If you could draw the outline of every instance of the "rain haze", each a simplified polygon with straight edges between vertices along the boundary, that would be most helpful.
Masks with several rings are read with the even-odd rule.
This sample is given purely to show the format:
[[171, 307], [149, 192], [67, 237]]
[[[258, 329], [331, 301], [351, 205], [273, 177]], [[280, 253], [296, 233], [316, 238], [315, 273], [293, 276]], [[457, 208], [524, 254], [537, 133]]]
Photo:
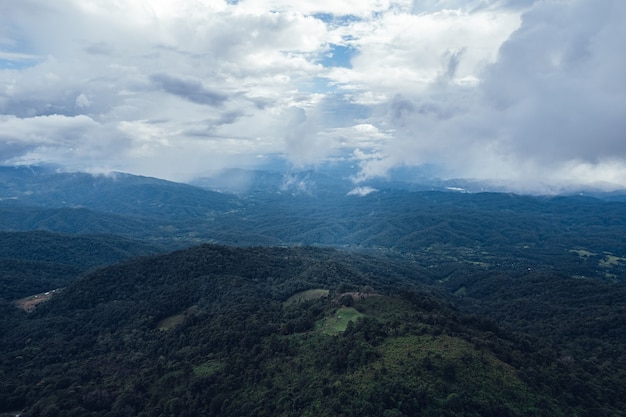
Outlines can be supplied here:
[[0, 0], [0, 163], [5, 165], [54, 164], [68, 170], [102, 173], [120, 171], [185, 182], [228, 167], [256, 168], [280, 158], [295, 168], [313, 168], [325, 161], [340, 160], [358, 166], [357, 183], [385, 176], [394, 168], [428, 166], [437, 177], [478, 179], [505, 185], [514, 191], [535, 192], [581, 184], [609, 190], [626, 188], [626, 33], [626, 3], [622, 0], [364, 0], [328, 1], [244, 0], [240, 1], [96, 0]]

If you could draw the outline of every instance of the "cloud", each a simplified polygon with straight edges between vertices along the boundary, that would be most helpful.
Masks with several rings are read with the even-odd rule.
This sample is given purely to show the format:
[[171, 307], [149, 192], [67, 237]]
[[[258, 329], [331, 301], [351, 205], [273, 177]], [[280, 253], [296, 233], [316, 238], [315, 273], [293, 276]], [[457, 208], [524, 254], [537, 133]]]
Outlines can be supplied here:
[[[618, 75], [626, 70], [626, 60], [616, 54], [626, 34], [618, 16], [626, 17], [626, 8], [623, 2], [613, 1], [605, 2], [602, 7], [590, 1], [537, 2], [533, 8], [523, 15], [520, 27], [503, 43], [495, 60], [480, 73], [480, 82], [475, 87], [459, 85], [431, 83], [423, 93], [407, 93], [393, 97], [386, 104], [382, 122], [397, 132], [393, 142], [383, 148], [384, 157], [365, 164], [370, 175], [379, 175], [391, 166], [434, 163], [442, 167], [440, 175], [490, 179], [508, 183], [513, 188], [524, 191], [552, 189], [576, 184], [612, 183], [613, 188], [626, 186], [626, 179], [623, 175], [626, 164], [626, 121], [624, 117], [626, 92], [624, 78]], [[456, 73], [464, 54], [452, 63], [455, 70], [443, 74]]]
[[599, 7], [588, 2], [579, 1], [565, 7], [556, 3], [543, 3], [525, 15], [522, 27], [503, 45], [498, 62], [490, 68], [484, 86], [485, 100], [491, 112], [501, 116], [509, 127], [508, 132], [496, 132], [501, 139], [500, 146], [518, 155], [536, 159], [541, 162], [568, 161], [578, 158], [593, 163], [615, 155], [626, 155], [626, 143], [623, 139], [626, 131], [626, 122], [623, 117], [626, 84], [619, 74], [626, 69], [626, 60], [615, 59], [615, 54], [622, 40], [626, 39], [626, 30], [615, 20], [617, 16], [626, 17], [626, 7], [622, 2], [610, 1]]
[[284, 116], [286, 122], [285, 149], [289, 158], [297, 167], [302, 168], [314, 163], [322, 159], [332, 152], [333, 148], [332, 139], [324, 138], [316, 133], [319, 131], [316, 120], [308, 115], [305, 109], [298, 107], [291, 107], [285, 111]]
[[227, 96], [211, 90], [203, 86], [202, 81], [195, 79], [184, 79], [171, 76], [164, 74], [152, 74], [149, 78], [155, 85], [161, 88], [166, 92], [198, 104], [214, 106], [218, 106], [222, 104], [227, 100]]
[[88, 108], [91, 104], [87, 96], [83, 93], [82, 93], [76, 98], [75, 102], [75, 106], [82, 109], [84, 108]]
[[221, 168], [263, 160], [262, 155], [281, 155], [297, 167], [311, 166], [327, 158], [352, 158], [361, 170], [354, 181], [385, 175], [395, 167], [428, 164], [442, 177], [471, 177], [505, 182], [525, 191], [580, 182], [626, 185], [625, 105], [626, 101], [626, 58], [620, 53], [625, 37], [626, 3], [619, 0], [596, 2], [589, 0], [367, 0], [363, 1], [209, 0], [172, 1], [160, 0], [131, 0], [123, 2], [65, 0], [57, 2], [29, 1], [7, 2], [0, 17], [0, 146], [3, 163], [54, 162], [72, 169], [113, 169], [183, 181]]
[[84, 170], [90, 166], [95, 156], [102, 164], [108, 164], [128, 149], [129, 141], [119, 130], [113, 133], [107, 128], [85, 115], [70, 117], [62, 115], [47, 115], [28, 118], [20, 118], [13, 116], [0, 116], [0, 148], [4, 163], [21, 164], [55, 163], [77, 170]]
[[362, 196], [360, 197], [366, 196], [374, 192], [379, 191], [369, 186], [363, 186], [361, 187], [356, 187], [347, 193], [348, 196]]

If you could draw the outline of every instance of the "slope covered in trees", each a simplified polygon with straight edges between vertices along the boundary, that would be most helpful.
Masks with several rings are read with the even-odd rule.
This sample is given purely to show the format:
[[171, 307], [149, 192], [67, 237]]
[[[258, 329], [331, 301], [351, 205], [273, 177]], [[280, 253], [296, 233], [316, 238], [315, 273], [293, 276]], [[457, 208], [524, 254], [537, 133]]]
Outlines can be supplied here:
[[[595, 367], [592, 373], [587, 362], [564, 357], [548, 338], [540, 339], [498, 327], [494, 322], [459, 313], [433, 297], [436, 291], [392, 261], [328, 249], [296, 248], [234, 248], [206, 245], [164, 255], [134, 260], [88, 273], [29, 316], [5, 304], [0, 326], [1, 412], [21, 411], [23, 416], [52, 415], [110, 416], [273, 415], [298, 416], [329, 415], [364, 416], [440, 415], [495, 416], [623, 415], [624, 379], [610, 363]], [[286, 303], [294, 294], [313, 289], [325, 289], [300, 301]]]
[[[153, 179], [123, 175], [116, 178], [5, 169], [0, 175], [0, 268], [0, 412], [30, 415], [468, 415], [571, 415], [584, 416], [623, 415], [626, 381], [626, 204], [581, 197], [536, 197], [489, 193], [471, 194], [383, 189], [363, 197], [345, 194], [342, 183], [329, 190], [259, 190], [235, 197]], [[9, 300], [62, 286], [67, 287], [29, 315], [17, 309]], [[240, 247], [202, 246], [160, 257], [135, 258], [105, 269], [92, 268], [143, 255], [190, 246], [204, 241]], [[311, 298], [305, 294], [329, 294], [326, 298]], [[294, 295], [301, 303], [284, 303]], [[367, 296], [351, 294], [362, 288]]]
[[135, 240], [109, 235], [64, 235], [40, 231], [24, 232], [0, 232], [0, 298], [11, 300], [62, 287], [87, 270], [100, 266], [114, 264], [123, 260], [139, 256], [153, 254], [164, 251], [162, 247]]
[[235, 199], [229, 195], [210, 191], [184, 184], [176, 183], [155, 178], [139, 176], [122, 173], [113, 173], [109, 175], [93, 175], [85, 173], [58, 172], [52, 169], [43, 167], [0, 167], [0, 201], [6, 200], [19, 203], [25, 206], [33, 206], [49, 208], [84, 208], [105, 213], [114, 213], [119, 215], [139, 217], [170, 217], [174, 215], [185, 215], [189, 217], [201, 217], [209, 213], [232, 210]]
[[232, 245], [319, 245], [390, 251], [409, 257], [418, 252], [420, 258], [437, 264], [451, 260], [485, 263], [491, 265], [521, 263], [551, 267], [558, 272], [600, 278], [621, 279], [626, 271], [626, 203], [578, 196], [537, 197], [498, 193], [465, 194], [435, 191], [412, 192], [391, 188], [383, 188], [366, 196], [346, 195], [345, 184], [333, 186], [330, 179], [319, 175], [313, 176], [316, 186], [306, 186], [305, 190], [267, 186], [260, 173], [249, 193], [236, 196], [150, 178], [119, 174], [107, 177], [84, 174], [59, 173], [41, 168], [0, 168], [0, 230], [22, 231], [39, 230], [77, 234], [115, 234], [131, 238], [148, 239], [173, 249], [208, 242]]

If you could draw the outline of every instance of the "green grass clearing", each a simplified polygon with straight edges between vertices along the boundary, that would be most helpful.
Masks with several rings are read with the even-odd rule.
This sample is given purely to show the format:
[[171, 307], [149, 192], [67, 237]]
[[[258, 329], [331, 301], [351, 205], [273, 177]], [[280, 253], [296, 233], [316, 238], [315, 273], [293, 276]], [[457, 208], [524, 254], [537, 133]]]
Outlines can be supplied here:
[[622, 257], [615, 256], [611, 254], [607, 254], [606, 257], [599, 262], [599, 266], [607, 268], [618, 266], [621, 262], [626, 262], [626, 258]]
[[343, 333], [346, 329], [350, 321], [356, 322], [359, 317], [364, 317], [364, 315], [351, 307], [343, 307], [339, 309], [332, 315], [318, 322], [316, 327], [318, 331], [323, 334], [332, 335]]
[[284, 303], [286, 305], [288, 304], [301, 302], [314, 299], [317, 299], [328, 296], [330, 290], [324, 289], [312, 289], [299, 292], [289, 297]]
[[486, 262], [476, 261], [472, 261], [466, 260], [467, 263], [485, 268], [487, 268], [491, 266], [491, 264]]
[[182, 314], [178, 314], [171, 316], [167, 317], [159, 321], [157, 325], [157, 329], [164, 331], [170, 330], [179, 325], [184, 321], [186, 315]]
[[193, 372], [196, 377], [203, 378], [209, 377], [221, 370], [225, 366], [221, 362], [214, 360], [210, 360], [198, 365], [193, 367]]
[[594, 256], [597, 254], [587, 250], [581, 249], [576, 250], [574, 249], [570, 249], [569, 252], [574, 253], [581, 257], [585, 258], [586, 257]]
[[160, 330], [165, 331], [170, 330], [179, 325], [183, 323], [186, 318], [198, 314], [199, 310], [197, 305], [193, 305], [185, 310], [183, 313], [176, 314], [165, 318], [159, 321], [156, 326]]

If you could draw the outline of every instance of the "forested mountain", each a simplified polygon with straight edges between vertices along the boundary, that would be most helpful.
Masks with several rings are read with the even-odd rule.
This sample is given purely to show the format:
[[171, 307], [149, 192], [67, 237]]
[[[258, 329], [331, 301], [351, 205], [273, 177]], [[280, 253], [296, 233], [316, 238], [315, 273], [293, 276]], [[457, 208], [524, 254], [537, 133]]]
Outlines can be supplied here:
[[213, 213], [232, 210], [234, 199], [229, 195], [210, 191], [188, 185], [152, 178], [120, 173], [115, 173], [106, 176], [81, 173], [59, 173], [49, 168], [31, 167], [0, 167], [0, 201], [13, 201], [25, 206], [33, 206], [51, 208], [85, 208], [106, 213], [113, 213], [126, 216], [162, 218], [175, 216], [200, 217]]
[[3, 412], [22, 410], [22, 415], [141, 416], [190, 415], [279, 415], [292, 416], [335, 415], [358, 416], [446, 415], [515, 416], [623, 415], [624, 375], [614, 365], [566, 355], [548, 339], [541, 340], [500, 328], [493, 322], [456, 312], [435, 299], [430, 289], [413, 275], [401, 279], [383, 271], [394, 271], [395, 265], [359, 255], [325, 249], [297, 248], [231, 248], [219, 246], [203, 246], [156, 257], [144, 258], [93, 272], [74, 282], [28, 317], [6, 305], [2, 321], [1, 356], [3, 373], [0, 402]]
[[[626, 203], [579, 196], [537, 197], [511, 194], [414, 191], [398, 186], [349, 194], [350, 184], [311, 173], [297, 177], [257, 174], [235, 195], [123, 173], [108, 177], [54, 172], [48, 169], [2, 168], [0, 172], [0, 386], [0, 412], [27, 415], [348, 415], [583, 416], [624, 415], [626, 375]], [[29, 314], [14, 307], [14, 299], [65, 287]], [[147, 255], [180, 250], [157, 257]]]
[[404, 256], [426, 252], [439, 262], [446, 259], [461, 259], [493, 265], [525, 259], [526, 264], [565, 267], [569, 264], [575, 267], [570, 271], [561, 271], [577, 275], [619, 278], [624, 274], [622, 258], [626, 255], [626, 203], [577, 196], [563, 197], [536, 197], [497, 193], [461, 193], [434, 191], [414, 192], [384, 188], [364, 196], [348, 195], [344, 192], [323, 192], [327, 180], [296, 194], [289, 187], [283, 191], [274, 187], [278, 178], [270, 176], [269, 193], [262, 185], [254, 192], [238, 196], [213, 192], [190, 186], [125, 174], [108, 177], [96, 177], [86, 174], [60, 174], [23, 168], [2, 168], [3, 199], [0, 203], [0, 229], [17, 231], [46, 230], [65, 233], [114, 234], [132, 238], [148, 239], [172, 248], [207, 242], [241, 245], [321, 245], [397, 252]]
[[110, 265], [130, 258], [163, 252], [164, 248], [144, 242], [111, 235], [62, 235], [42, 231], [22, 232], [0, 232], [0, 298], [11, 300], [63, 287], [82, 273], [99, 266]]
[[153, 219], [147, 218], [140, 218], [100, 212], [83, 208], [46, 208], [31, 206], [26, 206], [12, 202], [0, 202], [0, 214], [2, 230], [9, 231], [32, 231], [41, 230], [66, 234], [110, 234], [141, 238], [155, 238], [155, 231], [159, 229], [161, 223]]

